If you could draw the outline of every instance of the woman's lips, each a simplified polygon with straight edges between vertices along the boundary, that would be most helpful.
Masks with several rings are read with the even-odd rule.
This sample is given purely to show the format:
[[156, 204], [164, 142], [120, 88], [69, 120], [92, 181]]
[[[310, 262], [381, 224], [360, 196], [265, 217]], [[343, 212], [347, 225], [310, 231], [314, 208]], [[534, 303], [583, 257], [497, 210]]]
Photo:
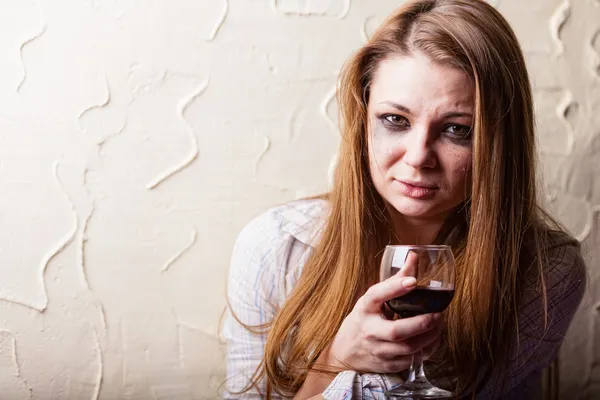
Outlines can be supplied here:
[[409, 197], [417, 199], [427, 199], [433, 197], [439, 188], [433, 185], [417, 182], [408, 181], [394, 180], [394, 182], [399, 189], [402, 194]]

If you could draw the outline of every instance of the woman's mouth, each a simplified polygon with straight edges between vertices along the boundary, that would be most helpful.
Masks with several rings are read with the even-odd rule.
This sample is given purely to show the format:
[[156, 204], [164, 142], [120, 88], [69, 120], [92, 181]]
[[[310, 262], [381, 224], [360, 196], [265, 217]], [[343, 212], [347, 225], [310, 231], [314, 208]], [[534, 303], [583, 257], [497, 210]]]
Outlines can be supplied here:
[[394, 182], [399, 189], [402, 194], [408, 197], [419, 199], [427, 199], [433, 197], [439, 189], [439, 187], [435, 185], [423, 182], [408, 180], [399, 180], [395, 179]]

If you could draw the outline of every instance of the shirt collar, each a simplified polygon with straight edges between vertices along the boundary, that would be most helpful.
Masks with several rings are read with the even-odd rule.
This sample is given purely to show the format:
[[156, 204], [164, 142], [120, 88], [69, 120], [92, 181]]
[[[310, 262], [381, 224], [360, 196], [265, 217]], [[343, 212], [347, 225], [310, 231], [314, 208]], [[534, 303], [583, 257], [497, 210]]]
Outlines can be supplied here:
[[328, 201], [320, 199], [309, 199], [307, 200], [301, 200], [290, 203], [281, 210], [282, 222], [282, 230], [288, 233], [298, 240], [307, 245], [314, 248], [318, 243], [321, 237], [329, 211]]

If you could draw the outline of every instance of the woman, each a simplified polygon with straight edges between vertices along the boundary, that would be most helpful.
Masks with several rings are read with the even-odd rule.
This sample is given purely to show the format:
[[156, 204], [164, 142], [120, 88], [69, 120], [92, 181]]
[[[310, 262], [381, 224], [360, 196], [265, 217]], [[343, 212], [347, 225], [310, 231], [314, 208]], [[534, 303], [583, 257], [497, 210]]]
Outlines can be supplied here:
[[[527, 398], [538, 383], [541, 370], [553, 362], [585, 287], [585, 269], [577, 242], [561, 231], [538, 205], [536, 188], [534, 120], [530, 82], [516, 37], [502, 16], [492, 7], [480, 0], [418, 0], [406, 3], [385, 22], [343, 68], [339, 89], [343, 136], [332, 191], [322, 198], [309, 199], [278, 207], [255, 219], [241, 232], [233, 253], [228, 294], [231, 310], [224, 329], [228, 344], [228, 397], [307, 398], [320, 395], [329, 399], [344, 391], [359, 399], [361, 395], [381, 396], [381, 388], [393, 384], [410, 364], [411, 355], [422, 348], [429, 359], [427, 373], [465, 398]], [[444, 243], [451, 245], [457, 260], [456, 297], [443, 315], [426, 315], [391, 321], [381, 313], [383, 302], [411, 290], [415, 282], [398, 276], [377, 283], [382, 250], [388, 244], [425, 244]]]

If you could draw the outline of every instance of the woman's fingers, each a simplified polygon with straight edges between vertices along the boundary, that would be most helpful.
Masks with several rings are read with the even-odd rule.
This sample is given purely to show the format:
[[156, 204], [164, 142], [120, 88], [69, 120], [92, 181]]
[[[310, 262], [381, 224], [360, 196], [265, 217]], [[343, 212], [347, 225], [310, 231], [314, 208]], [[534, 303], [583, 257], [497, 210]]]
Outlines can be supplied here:
[[417, 277], [417, 271], [419, 260], [419, 256], [417, 252], [413, 250], [410, 250], [407, 255], [403, 266], [400, 270], [395, 276], [402, 277]]
[[407, 369], [410, 367], [412, 359], [411, 355], [406, 356], [402, 356], [395, 359], [385, 360], [379, 360], [378, 365], [378, 373], [391, 373], [393, 374], [398, 373]]
[[399, 297], [409, 292], [415, 287], [416, 283], [415, 277], [417, 270], [419, 258], [417, 252], [410, 251], [407, 256], [404, 265], [400, 271], [391, 277], [370, 287], [365, 294], [361, 298], [357, 304], [361, 306], [363, 311], [373, 313], [377, 313], [381, 312], [381, 307], [385, 302], [394, 298]]
[[373, 355], [379, 358], [387, 360], [395, 359], [401, 356], [405, 356], [414, 354], [421, 350], [428, 349], [439, 344], [439, 341], [441, 329], [438, 328], [412, 338], [406, 341], [391, 342], [387, 341], [381, 341], [374, 346]]
[[405, 294], [411, 291], [416, 286], [416, 280], [412, 277], [400, 277], [394, 276], [384, 281], [376, 284], [370, 287], [357, 303], [357, 305], [363, 312], [370, 313], [380, 313], [382, 305], [387, 301]]
[[425, 333], [411, 338], [406, 341], [406, 345], [410, 351], [411, 349], [413, 354], [420, 350], [431, 349], [432, 347], [436, 348], [439, 343], [442, 328], [440, 324], [436, 328]]
[[374, 361], [379, 367], [381, 373], [395, 373], [407, 369], [411, 364], [413, 355], [420, 351], [424, 360], [429, 359], [439, 346], [441, 338], [439, 330], [426, 333], [417, 339], [406, 342], [380, 342], [373, 348], [375, 349], [372, 355]]
[[380, 340], [394, 342], [403, 341], [423, 334], [427, 332], [436, 330], [440, 328], [442, 324], [442, 314], [437, 313], [435, 314], [426, 314], [414, 317], [389, 321], [383, 321], [375, 327], [373, 327], [372, 336]]
[[382, 314], [382, 306], [388, 301], [405, 295], [416, 287], [420, 260], [418, 252], [410, 251], [406, 257], [401, 271], [393, 276], [372, 286], [360, 297], [351, 313], [345, 318], [332, 343], [329, 351], [331, 359], [339, 360], [344, 365], [350, 365], [353, 369], [377, 372], [397, 372], [408, 368], [413, 354], [423, 349], [426, 357], [437, 348], [442, 324], [442, 314], [427, 314], [409, 318], [394, 320], [386, 320]]

